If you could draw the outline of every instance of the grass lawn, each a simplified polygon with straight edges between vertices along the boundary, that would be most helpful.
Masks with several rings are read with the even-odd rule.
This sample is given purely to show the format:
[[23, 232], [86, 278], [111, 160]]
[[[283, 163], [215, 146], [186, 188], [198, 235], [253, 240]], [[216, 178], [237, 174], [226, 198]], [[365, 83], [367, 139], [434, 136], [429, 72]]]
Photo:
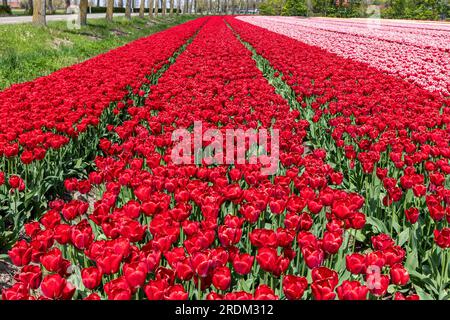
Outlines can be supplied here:
[[107, 23], [105, 19], [90, 19], [87, 26], [77, 30], [68, 29], [66, 21], [48, 22], [48, 27], [36, 27], [30, 24], [0, 25], [0, 90], [4, 89], [15, 83], [23, 82], [47, 75], [63, 67], [77, 63], [141, 37], [148, 35], [195, 18], [194, 16], [186, 16], [182, 15], [164, 18], [160, 17], [150, 20], [147, 15], [145, 20], [134, 17], [130, 20], [117, 16], [112, 23]]

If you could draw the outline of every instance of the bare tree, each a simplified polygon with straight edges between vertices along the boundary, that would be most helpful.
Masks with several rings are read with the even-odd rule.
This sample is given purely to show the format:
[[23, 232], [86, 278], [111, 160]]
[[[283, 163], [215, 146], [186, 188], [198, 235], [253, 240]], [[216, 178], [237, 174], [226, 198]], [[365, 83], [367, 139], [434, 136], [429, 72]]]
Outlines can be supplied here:
[[174, 0], [170, 0], [170, 4], [169, 15], [172, 16], [173, 16], [174, 6]]
[[165, 16], [166, 14], [166, 12], [167, 0], [162, 0], [162, 16]]
[[182, 13], [187, 14], [189, 13], [188, 9], [189, 11], [189, 0], [184, 0], [184, 12]]
[[181, 11], [181, 0], [177, 0], [177, 15], [179, 15]]
[[44, 0], [34, 0], [33, 7], [33, 15], [32, 22], [37, 25], [46, 25], [46, 1]]
[[84, 26], [87, 25], [87, 18], [88, 4], [88, 0], [80, 0], [79, 7], [80, 11], [79, 16], [80, 14], [80, 24]]
[[2, 0], [2, 6], [6, 6], [4, 7], [8, 6], [8, 1], [6, 0]]
[[124, 5], [124, 4], [123, 0], [118, 0], [118, 7], [122, 8]]
[[107, 7], [106, 14], [106, 18], [108, 21], [112, 21], [113, 17], [114, 5], [114, 0], [107, 0]]
[[126, 3], [125, 16], [127, 19], [131, 19], [131, 6], [132, 0], [126, 0]]

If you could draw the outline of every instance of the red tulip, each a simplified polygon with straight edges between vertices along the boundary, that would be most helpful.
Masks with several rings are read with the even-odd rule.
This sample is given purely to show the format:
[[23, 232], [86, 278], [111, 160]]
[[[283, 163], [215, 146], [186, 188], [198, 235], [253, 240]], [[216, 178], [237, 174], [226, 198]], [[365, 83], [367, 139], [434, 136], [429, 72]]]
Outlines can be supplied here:
[[61, 251], [57, 248], [53, 248], [53, 249], [49, 251], [40, 257], [40, 261], [42, 264], [48, 271], [53, 272], [58, 272], [61, 268], [63, 263], [63, 259]]
[[276, 265], [278, 258], [276, 249], [264, 247], [259, 249], [256, 256], [256, 259], [262, 270], [269, 272], [270, 272], [274, 271], [277, 265]]
[[145, 262], [131, 262], [133, 263], [125, 264], [123, 267], [123, 273], [127, 282], [129, 286], [133, 288], [142, 286], [144, 284], [147, 274], [147, 266]]
[[352, 253], [354, 254], [347, 255], [346, 258], [346, 266], [347, 270], [351, 272], [353, 274], [358, 274], [365, 273], [366, 265], [365, 261], [366, 259], [364, 255], [357, 253]]
[[53, 274], [45, 276], [42, 282], [40, 288], [45, 297], [52, 299], [70, 299], [75, 291], [75, 288], [68, 282], [58, 274]]
[[29, 286], [29, 288], [34, 290], [38, 288], [41, 282], [42, 278], [42, 274], [41, 270], [38, 266], [32, 265], [27, 265], [22, 268], [20, 273], [15, 276], [16, 279], [21, 282]]
[[259, 285], [256, 289], [254, 295], [255, 300], [278, 300], [278, 296], [276, 296], [274, 292], [269, 286], [265, 285]]
[[308, 282], [307, 282], [306, 278], [292, 275], [288, 275], [283, 278], [283, 291], [287, 299], [292, 300], [300, 300], [308, 286]]
[[32, 249], [28, 243], [24, 240], [19, 240], [8, 253], [9, 256], [11, 260], [14, 265], [19, 266], [27, 265], [31, 260]]
[[232, 262], [235, 272], [240, 275], [245, 275], [249, 273], [250, 273], [254, 261], [254, 257], [246, 253], [242, 253], [244, 254], [239, 254], [235, 256]]
[[357, 281], [353, 281], [345, 280], [336, 290], [338, 294], [339, 299], [342, 300], [366, 300], [367, 298], [368, 288]]
[[82, 281], [85, 287], [88, 289], [92, 290], [99, 286], [101, 283], [102, 278], [102, 274], [98, 268], [94, 267], [90, 267], [82, 269], [81, 273]]
[[212, 282], [214, 286], [215, 287], [219, 290], [225, 291], [229, 288], [231, 281], [231, 273], [229, 268], [224, 266], [225, 267], [221, 267], [214, 269], [214, 273], [212, 278]]
[[441, 230], [434, 230], [434, 240], [437, 245], [442, 248], [450, 248], [450, 228], [444, 228]]
[[405, 209], [405, 213], [407, 221], [411, 223], [411, 224], [415, 224], [418, 220], [419, 216], [419, 210], [416, 208], [411, 208], [406, 210]]
[[400, 264], [396, 264], [390, 268], [390, 274], [392, 283], [398, 285], [402, 286], [407, 284], [409, 280], [409, 274], [407, 270]]

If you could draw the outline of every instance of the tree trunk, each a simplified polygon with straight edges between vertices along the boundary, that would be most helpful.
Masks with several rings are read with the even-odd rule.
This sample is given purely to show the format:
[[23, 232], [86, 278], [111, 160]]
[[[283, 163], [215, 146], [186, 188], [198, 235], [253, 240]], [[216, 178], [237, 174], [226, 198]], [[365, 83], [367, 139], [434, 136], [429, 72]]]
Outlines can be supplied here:
[[177, 0], [177, 10], [176, 14], [179, 15], [181, 11], [181, 1], [179, 0]]
[[161, 0], [155, 0], [155, 15], [158, 16], [159, 14], [159, 1]]
[[144, 18], [145, 14], [145, 0], [139, 0], [141, 1], [140, 3], [139, 16], [140, 18]]
[[246, 14], [248, 14], [249, 8], [249, 0], [246, 0]]
[[209, 15], [212, 14], [212, 0], [208, 0], [208, 13]]
[[32, 22], [37, 25], [46, 25], [46, 1], [44, 0], [34, 0], [33, 9], [33, 15]]
[[183, 12], [184, 14], [188, 14], [189, 6], [189, 0], [184, 0], [184, 8]]
[[124, 4], [123, 0], [118, 0], [118, 7], [122, 8]]
[[151, 19], [154, 15], [153, 11], [154, 9], [154, 0], [149, 0], [148, 6], [149, 8], [149, 16]]
[[107, 0], [107, 5], [106, 18], [108, 21], [112, 21], [113, 17], [114, 5], [114, 0]]
[[220, 11], [220, 0], [217, 0], [217, 13], [216, 11], [217, 15]]
[[170, 4], [169, 15], [172, 16], [173, 16], [174, 6], [174, 0], [170, 0]]
[[2, 0], [2, 6], [6, 6], [4, 7], [8, 6], [8, 1], [6, 0]]
[[87, 25], [87, 18], [88, 4], [88, 0], [80, 0], [79, 6], [80, 16], [80, 24], [83, 26]]
[[166, 12], [167, 0], [162, 0], [162, 16], [165, 16], [166, 14]]
[[100, 7], [100, 0], [97, 0], [96, 5], [98, 7]]
[[127, 19], [131, 19], [131, 0], [126, 0], [126, 5], [125, 16]]
[[236, 9], [235, 11], [236, 5], [235, 0], [232, 0], [232, 5], [231, 3], [232, 7], [231, 9], [233, 16], [236, 12]]

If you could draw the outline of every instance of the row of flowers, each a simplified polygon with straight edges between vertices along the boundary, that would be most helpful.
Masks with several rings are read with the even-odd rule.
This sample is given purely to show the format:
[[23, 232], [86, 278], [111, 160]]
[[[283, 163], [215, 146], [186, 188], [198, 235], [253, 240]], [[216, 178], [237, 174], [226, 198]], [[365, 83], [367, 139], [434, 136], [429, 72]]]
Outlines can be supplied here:
[[8, 158], [18, 156], [21, 148], [25, 151], [19, 154], [26, 165], [34, 160], [40, 160], [49, 148], [56, 149], [67, 143], [69, 138], [75, 137], [86, 130], [89, 125], [97, 125], [103, 110], [109, 106], [110, 102], [121, 100], [128, 92], [129, 88], [138, 91], [142, 84], [148, 81], [147, 76], [155, 72], [164, 65], [177, 49], [183, 45], [198, 29], [204, 22], [203, 18], [192, 21], [135, 41], [81, 63], [60, 70], [48, 76], [37, 79], [33, 81], [15, 85], [4, 91], [0, 92], [0, 118], [4, 121], [0, 122], [0, 155]]
[[[450, 164], [450, 132], [448, 128], [450, 120], [450, 109], [446, 100], [438, 95], [431, 93], [398, 78], [384, 74], [362, 63], [344, 58], [284, 36], [232, 18], [227, 20], [245, 42], [250, 43], [259, 55], [268, 60], [276, 71], [275, 75], [292, 91], [290, 101], [310, 123], [308, 139], [317, 147], [324, 147], [327, 151], [327, 161], [333, 164], [333, 168], [344, 173], [343, 185], [348, 191], [359, 191], [366, 201], [363, 209], [368, 221], [374, 228], [387, 233], [392, 237], [408, 241], [407, 252], [411, 257], [408, 270], [417, 274], [416, 284], [435, 297], [445, 296], [448, 285], [450, 234]], [[425, 288], [423, 279], [430, 276], [434, 283]]]
[[291, 18], [277, 18], [299, 26], [312, 27], [315, 29], [321, 29], [332, 32], [350, 34], [356, 36], [361, 36], [418, 47], [426, 49], [431, 47], [448, 53], [450, 49], [450, 26], [447, 24], [431, 23], [409, 22], [391, 22], [380, 19], [355, 20], [341, 19], [324, 19], [318, 18], [306, 20]]
[[[67, 190], [83, 193], [96, 192], [97, 200], [92, 204], [80, 200], [52, 201], [42, 218], [25, 226], [27, 239], [18, 241], [9, 252], [10, 260], [21, 268], [14, 286], [1, 292], [4, 299], [130, 299], [135, 298], [162, 299], [302, 299], [358, 299], [377, 298], [418, 299], [409, 282], [410, 277], [404, 266], [406, 251], [388, 235], [366, 228], [366, 216], [361, 212], [365, 201], [361, 195], [343, 190], [343, 174], [332, 169], [326, 161], [327, 153], [322, 149], [309, 150], [303, 146], [311, 125], [279, 95], [257, 67], [251, 53], [239, 41], [220, 16], [209, 20], [193, 41], [153, 87], [144, 106], [128, 108], [129, 119], [121, 125], [108, 127], [115, 137], [100, 140], [99, 147], [105, 155], [95, 158], [97, 170], [90, 173], [87, 180], [68, 179], [65, 183]], [[261, 164], [207, 165], [176, 165], [171, 156], [176, 144], [170, 137], [177, 128], [192, 128], [195, 121], [201, 121], [205, 128], [227, 129], [270, 128], [280, 130], [280, 163], [276, 176], [261, 175]], [[358, 241], [357, 232], [367, 237], [368, 241]], [[203, 147], [210, 146], [211, 140], [202, 141]]]
[[7, 247], [17, 236], [23, 221], [33, 216], [39, 216], [46, 207], [47, 199], [63, 193], [62, 182], [68, 177], [85, 175], [91, 169], [93, 160], [97, 154], [99, 140], [103, 137], [108, 136], [107, 125], [120, 123], [126, 115], [126, 110], [130, 104], [143, 101], [148, 92], [150, 85], [156, 81], [163, 69], [173, 62], [174, 57], [195, 34], [204, 23], [206, 19], [198, 19], [133, 42], [84, 62], [58, 71], [48, 76], [26, 83], [15, 85], [0, 93], [0, 183], [0, 207], [3, 212], [0, 227], [0, 247]]
[[319, 47], [343, 57], [348, 58], [365, 63], [379, 70], [384, 71], [402, 78], [431, 91], [450, 96], [450, 57], [449, 52], [450, 34], [447, 29], [443, 31], [439, 30], [422, 29], [415, 27], [395, 27], [395, 34], [384, 28], [378, 29], [377, 21], [368, 20], [375, 25], [367, 25], [362, 28], [358, 22], [349, 22], [344, 25], [334, 25], [330, 20], [302, 19], [279, 17], [239, 17], [239, 19], [264, 28], [290, 37], [310, 45]]

